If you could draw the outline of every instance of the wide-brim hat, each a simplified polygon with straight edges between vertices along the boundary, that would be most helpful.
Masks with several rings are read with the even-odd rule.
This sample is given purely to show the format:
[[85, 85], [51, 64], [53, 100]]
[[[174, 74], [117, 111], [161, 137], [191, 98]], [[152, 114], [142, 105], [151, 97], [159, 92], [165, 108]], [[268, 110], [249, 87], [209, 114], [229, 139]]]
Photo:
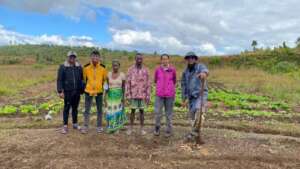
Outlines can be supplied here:
[[194, 59], [198, 60], [198, 56], [193, 52], [189, 52], [185, 55], [184, 59], [194, 58]]

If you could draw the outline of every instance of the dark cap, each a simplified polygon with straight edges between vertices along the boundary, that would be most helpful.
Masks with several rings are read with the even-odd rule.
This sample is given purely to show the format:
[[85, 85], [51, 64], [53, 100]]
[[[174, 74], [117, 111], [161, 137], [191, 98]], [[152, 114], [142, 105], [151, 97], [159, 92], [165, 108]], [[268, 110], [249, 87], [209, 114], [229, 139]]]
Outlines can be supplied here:
[[184, 59], [194, 58], [194, 59], [198, 60], [198, 56], [193, 52], [189, 52], [185, 55]]

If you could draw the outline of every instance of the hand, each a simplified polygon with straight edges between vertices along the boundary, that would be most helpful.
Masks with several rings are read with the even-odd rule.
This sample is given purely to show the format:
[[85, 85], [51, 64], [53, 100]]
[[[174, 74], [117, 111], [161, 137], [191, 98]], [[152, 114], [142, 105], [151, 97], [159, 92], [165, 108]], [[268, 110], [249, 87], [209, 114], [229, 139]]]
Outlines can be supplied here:
[[125, 105], [123, 106], [129, 106], [130, 104], [129, 98], [128, 100], [127, 98], [124, 102]]
[[121, 102], [124, 107], [126, 104], [126, 103], [125, 99], [122, 99]]
[[144, 100], [147, 106], [150, 104], [150, 99], [146, 99]]
[[183, 108], [187, 108], [188, 102], [188, 100], [184, 100], [181, 105]]
[[60, 95], [58, 96], [62, 99], [64, 99], [64, 93], [62, 92], [57, 94]]
[[105, 99], [104, 101], [104, 107], [107, 107], [108, 105], [107, 101]]
[[206, 79], [207, 77], [207, 73], [203, 72], [201, 73], [199, 73], [198, 76], [200, 79]]

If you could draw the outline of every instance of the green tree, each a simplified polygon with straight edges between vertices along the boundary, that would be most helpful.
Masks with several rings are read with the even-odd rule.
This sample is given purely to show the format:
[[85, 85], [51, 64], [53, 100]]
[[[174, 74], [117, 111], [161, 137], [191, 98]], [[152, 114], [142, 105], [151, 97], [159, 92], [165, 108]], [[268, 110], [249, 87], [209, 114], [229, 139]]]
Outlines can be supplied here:
[[253, 51], [256, 51], [256, 48], [258, 44], [256, 40], [253, 40], [251, 45], [253, 49]]
[[297, 44], [298, 47], [300, 44], [300, 37], [298, 37], [295, 43]]
[[285, 41], [283, 43], [283, 48], [288, 48]]

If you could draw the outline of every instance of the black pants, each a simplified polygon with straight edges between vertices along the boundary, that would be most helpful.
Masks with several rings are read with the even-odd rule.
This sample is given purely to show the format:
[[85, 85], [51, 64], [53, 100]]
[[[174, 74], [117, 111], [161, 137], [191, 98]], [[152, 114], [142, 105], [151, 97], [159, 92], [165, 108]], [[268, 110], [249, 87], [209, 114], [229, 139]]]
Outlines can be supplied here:
[[80, 92], [78, 91], [67, 91], [65, 92], [64, 93], [64, 104], [63, 117], [63, 121], [64, 125], [66, 125], [68, 124], [68, 120], [70, 109], [72, 109], [72, 118], [73, 124], [76, 124], [78, 120], [78, 108], [80, 100]]

